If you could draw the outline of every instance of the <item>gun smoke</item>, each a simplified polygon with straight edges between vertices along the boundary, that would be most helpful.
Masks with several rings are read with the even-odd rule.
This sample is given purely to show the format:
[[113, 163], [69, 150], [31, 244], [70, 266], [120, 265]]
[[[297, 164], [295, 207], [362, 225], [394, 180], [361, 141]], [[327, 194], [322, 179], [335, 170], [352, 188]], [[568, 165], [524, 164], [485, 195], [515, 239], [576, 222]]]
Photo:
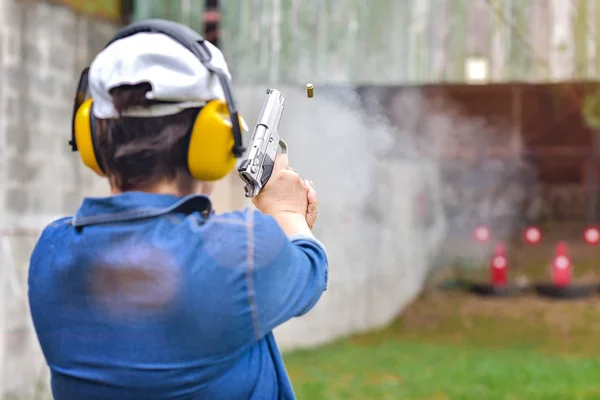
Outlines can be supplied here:
[[[489, 126], [483, 120], [462, 115], [451, 103], [425, 97], [419, 89], [362, 88], [358, 90], [318, 87], [318, 96], [307, 100], [304, 86], [276, 86], [287, 100], [279, 131], [288, 144], [290, 163], [304, 177], [314, 181], [320, 199], [319, 216], [315, 229], [317, 237], [326, 244], [330, 260], [330, 288], [316, 309], [300, 321], [291, 321], [279, 331], [282, 345], [316, 345], [347, 334], [387, 324], [419, 293], [429, 273], [435, 267], [448, 267], [458, 260], [483, 261], [491, 249], [473, 241], [471, 231], [478, 224], [485, 224], [494, 234], [494, 240], [505, 240], [521, 222], [521, 216], [511, 211], [528, 197], [523, 188], [530, 186], [529, 167], [520, 156], [520, 143], [511, 126]], [[250, 124], [255, 122], [266, 87], [253, 86], [237, 89], [240, 108]], [[502, 148], [504, 157], [488, 160], [479, 153], [485, 148]]]

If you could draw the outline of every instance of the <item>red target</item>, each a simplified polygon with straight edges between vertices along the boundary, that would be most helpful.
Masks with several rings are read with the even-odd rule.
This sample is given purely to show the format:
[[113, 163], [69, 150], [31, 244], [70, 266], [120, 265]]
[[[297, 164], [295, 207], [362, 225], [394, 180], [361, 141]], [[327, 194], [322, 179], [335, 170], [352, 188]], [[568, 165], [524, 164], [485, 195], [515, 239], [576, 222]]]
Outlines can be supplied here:
[[594, 245], [598, 244], [600, 241], [600, 230], [596, 227], [588, 227], [584, 232], [584, 239], [587, 244]]
[[524, 232], [524, 237], [525, 241], [529, 244], [537, 244], [541, 242], [542, 238], [542, 234], [540, 229], [536, 227], [528, 227]]
[[484, 226], [480, 226], [475, 229], [473, 233], [474, 237], [475, 240], [479, 242], [488, 242], [491, 238], [491, 232], [489, 228]]
[[493, 264], [492, 264], [494, 268], [501, 269], [505, 268], [507, 265], [506, 259], [502, 256], [498, 256], [493, 259]]

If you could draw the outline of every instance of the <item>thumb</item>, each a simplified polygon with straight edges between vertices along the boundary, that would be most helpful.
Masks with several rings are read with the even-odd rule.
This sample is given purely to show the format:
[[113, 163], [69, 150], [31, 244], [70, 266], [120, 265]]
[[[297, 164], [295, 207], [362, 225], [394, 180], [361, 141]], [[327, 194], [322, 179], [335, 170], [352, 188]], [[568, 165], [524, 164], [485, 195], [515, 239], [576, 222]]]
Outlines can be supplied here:
[[274, 162], [273, 173], [279, 172], [279, 171], [287, 169], [289, 167], [289, 163], [288, 156], [285, 154], [278, 154], [276, 157]]

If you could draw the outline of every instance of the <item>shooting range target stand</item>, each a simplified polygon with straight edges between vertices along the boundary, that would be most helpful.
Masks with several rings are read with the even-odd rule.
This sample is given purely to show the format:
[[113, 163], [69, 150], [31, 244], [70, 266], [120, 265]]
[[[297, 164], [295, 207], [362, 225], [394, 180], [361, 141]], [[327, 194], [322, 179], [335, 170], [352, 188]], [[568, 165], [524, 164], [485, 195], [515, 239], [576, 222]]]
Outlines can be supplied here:
[[573, 266], [568, 251], [566, 242], [562, 241], [557, 243], [551, 269], [552, 277], [552, 281], [548, 283], [542, 283], [535, 285], [535, 289], [538, 294], [544, 297], [565, 300], [572, 300], [586, 298], [596, 293], [598, 285], [590, 283], [572, 283]]

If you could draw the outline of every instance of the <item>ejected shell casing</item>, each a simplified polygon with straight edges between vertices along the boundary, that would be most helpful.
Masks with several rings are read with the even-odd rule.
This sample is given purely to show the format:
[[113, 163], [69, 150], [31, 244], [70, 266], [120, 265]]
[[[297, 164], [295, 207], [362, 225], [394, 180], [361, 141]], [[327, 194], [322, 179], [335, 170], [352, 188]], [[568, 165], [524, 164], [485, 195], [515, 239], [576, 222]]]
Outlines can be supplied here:
[[314, 85], [311, 83], [310, 83], [306, 85], [306, 93], [308, 98], [312, 98], [314, 95]]

